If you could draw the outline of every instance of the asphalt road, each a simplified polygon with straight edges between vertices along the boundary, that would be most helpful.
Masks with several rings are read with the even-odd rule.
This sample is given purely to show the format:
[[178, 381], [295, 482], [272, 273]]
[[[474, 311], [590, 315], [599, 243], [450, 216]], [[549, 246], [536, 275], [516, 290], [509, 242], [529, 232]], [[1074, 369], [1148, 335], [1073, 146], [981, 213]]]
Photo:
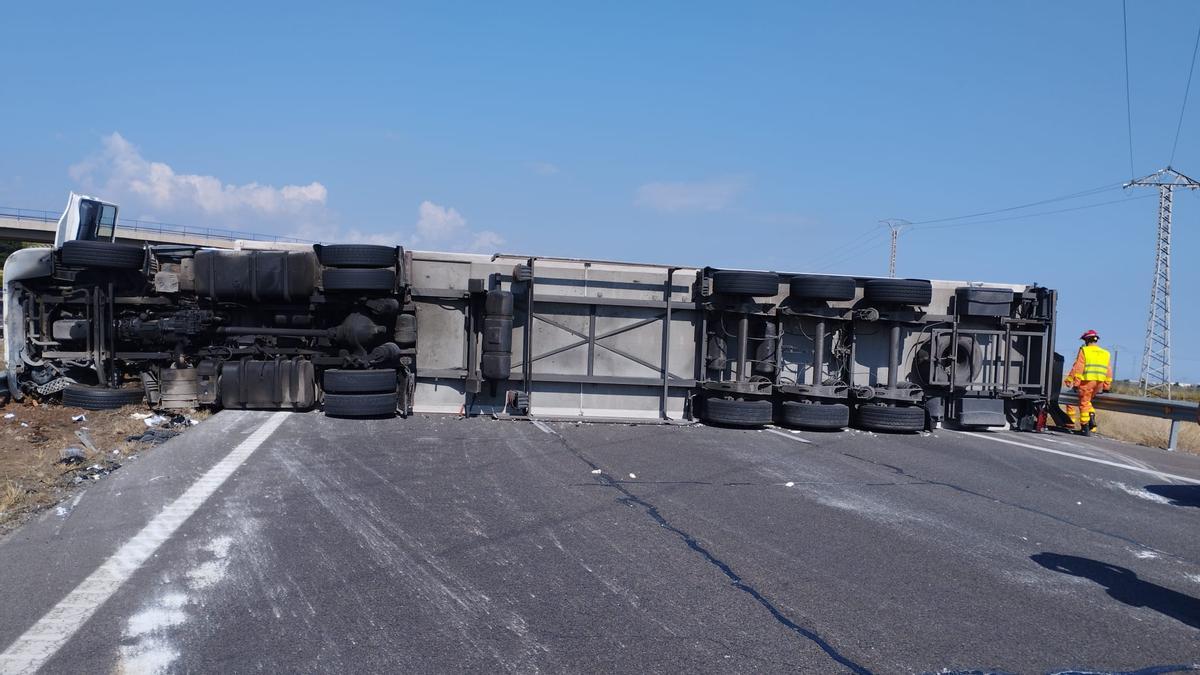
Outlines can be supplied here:
[[1070, 436], [940, 431], [926, 435], [819, 434], [695, 427], [548, 424], [442, 418], [352, 421], [319, 416], [226, 411], [119, 471], [0, 542], [0, 671], [91, 672], [793, 671], [816, 672], [1179, 672], [1200, 660], [1200, 457]]

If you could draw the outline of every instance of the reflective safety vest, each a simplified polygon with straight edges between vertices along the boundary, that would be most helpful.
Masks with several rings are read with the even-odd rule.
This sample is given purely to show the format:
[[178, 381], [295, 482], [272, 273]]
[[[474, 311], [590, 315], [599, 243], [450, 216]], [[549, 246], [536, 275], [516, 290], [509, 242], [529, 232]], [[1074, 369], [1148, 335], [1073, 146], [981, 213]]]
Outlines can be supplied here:
[[1080, 348], [1084, 358], [1084, 367], [1079, 379], [1083, 381], [1096, 381], [1111, 382], [1110, 369], [1111, 357], [1108, 351], [1096, 345], [1086, 345]]

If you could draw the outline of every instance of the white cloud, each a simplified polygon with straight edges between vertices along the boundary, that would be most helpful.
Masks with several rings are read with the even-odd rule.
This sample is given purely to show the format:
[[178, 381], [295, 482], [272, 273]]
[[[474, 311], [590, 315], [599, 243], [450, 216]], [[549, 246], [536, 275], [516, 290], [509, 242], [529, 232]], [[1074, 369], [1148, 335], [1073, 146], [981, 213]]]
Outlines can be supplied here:
[[560, 167], [550, 162], [541, 161], [527, 163], [528, 168], [537, 174], [546, 176], [555, 175], [560, 173]]
[[103, 139], [104, 151], [70, 167], [70, 176], [90, 190], [101, 190], [101, 196], [119, 197], [131, 196], [144, 208], [152, 208], [168, 213], [195, 213], [230, 215], [249, 213], [270, 216], [293, 214], [324, 208], [328, 196], [325, 186], [315, 181], [305, 185], [285, 185], [279, 188], [254, 182], [238, 185], [225, 183], [215, 176], [177, 173], [169, 164], [145, 159], [135, 146], [115, 131]]
[[431, 242], [448, 241], [466, 229], [466, 221], [456, 209], [441, 206], [427, 200], [421, 203], [418, 208], [419, 217], [416, 226], [416, 237], [422, 241]]
[[731, 177], [692, 182], [678, 181], [651, 182], [642, 185], [636, 189], [635, 201], [637, 205], [664, 212], [703, 211], [717, 211], [729, 206], [738, 195], [745, 189], [746, 182], [743, 178]]
[[456, 209], [425, 200], [420, 203], [417, 210], [418, 219], [409, 233], [398, 230], [381, 233], [370, 233], [357, 230], [350, 230], [338, 236], [338, 242], [401, 245], [411, 248], [481, 253], [494, 253], [506, 241], [498, 233], [488, 230], [473, 230], [469, 228], [467, 219]]

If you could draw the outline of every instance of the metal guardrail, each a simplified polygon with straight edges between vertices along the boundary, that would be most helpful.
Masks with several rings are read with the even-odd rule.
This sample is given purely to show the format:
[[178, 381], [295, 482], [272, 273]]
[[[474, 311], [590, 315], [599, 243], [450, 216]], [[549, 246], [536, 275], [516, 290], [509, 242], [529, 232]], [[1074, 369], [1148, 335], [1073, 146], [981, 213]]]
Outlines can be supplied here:
[[[232, 241], [239, 240], [309, 244], [320, 243], [315, 241], [282, 235], [246, 232], [227, 229], [191, 226], [121, 218], [117, 224], [118, 231], [166, 234], [174, 234]], [[44, 222], [58, 222], [61, 212], [0, 206], [0, 218], [6, 218]]]
[[[1171, 420], [1167, 450], [1176, 450], [1182, 422], [1196, 422], [1200, 403], [1156, 398], [1149, 398], [1107, 393], [1093, 398], [1093, 405], [1098, 409]], [[1078, 405], [1078, 398], [1076, 392], [1064, 390], [1059, 394], [1059, 404]]]

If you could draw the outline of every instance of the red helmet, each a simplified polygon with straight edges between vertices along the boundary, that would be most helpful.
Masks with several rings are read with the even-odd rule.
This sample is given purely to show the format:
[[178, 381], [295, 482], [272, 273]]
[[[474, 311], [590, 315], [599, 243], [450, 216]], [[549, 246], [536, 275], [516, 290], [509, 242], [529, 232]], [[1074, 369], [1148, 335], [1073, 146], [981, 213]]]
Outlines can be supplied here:
[[1098, 333], [1094, 330], [1089, 329], [1081, 335], [1079, 339], [1084, 340], [1090, 338], [1094, 338], [1098, 340], [1100, 337]]

